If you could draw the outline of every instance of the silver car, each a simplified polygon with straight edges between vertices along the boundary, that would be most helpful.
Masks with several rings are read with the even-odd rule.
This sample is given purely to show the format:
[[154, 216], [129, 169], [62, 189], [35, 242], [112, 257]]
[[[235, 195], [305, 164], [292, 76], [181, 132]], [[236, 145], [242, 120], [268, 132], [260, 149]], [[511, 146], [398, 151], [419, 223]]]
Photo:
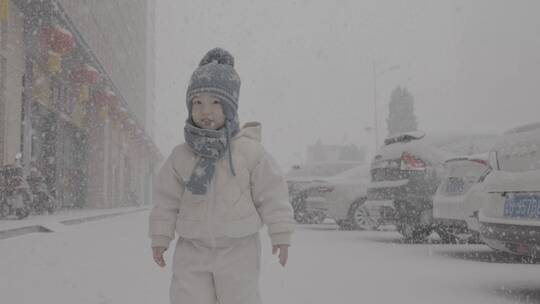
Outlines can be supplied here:
[[377, 223], [369, 217], [364, 205], [367, 194], [367, 188], [370, 182], [370, 173], [368, 165], [362, 165], [321, 181], [318, 187], [320, 195], [325, 199], [326, 211], [327, 217], [333, 219], [339, 226], [342, 230], [363, 230], [376, 228]]
[[491, 170], [487, 160], [487, 155], [468, 156], [450, 159], [445, 162], [445, 171], [440, 185], [433, 200], [433, 214], [435, 229], [444, 243], [456, 243], [459, 241], [470, 241], [477, 242], [479, 239], [479, 234], [473, 230], [471, 231], [468, 226], [475, 214], [482, 206], [482, 201], [475, 200], [471, 200], [476, 192], [482, 191], [482, 182], [484, 178]]
[[480, 232], [482, 241], [494, 250], [535, 257], [540, 257], [540, 123], [528, 125], [506, 132], [502, 140], [496, 144], [490, 154], [490, 163], [494, 170], [486, 178], [484, 183], [487, 198], [479, 212]]
[[356, 161], [337, 161], [335, 162], [321, 162], [313, 163], [302, 166], [296, 166], [291, 169], [286, 177], [289, 190], [289, 199], [294, 211], [295, 220], [299, 223], [306, 224], [313, 224], [322, 223], [327, 216], [327, 212], [324, 194], [332, 188], [327, 187], [325, 179], [336, 175], [348, 170], [359, 166], [364, 163]]

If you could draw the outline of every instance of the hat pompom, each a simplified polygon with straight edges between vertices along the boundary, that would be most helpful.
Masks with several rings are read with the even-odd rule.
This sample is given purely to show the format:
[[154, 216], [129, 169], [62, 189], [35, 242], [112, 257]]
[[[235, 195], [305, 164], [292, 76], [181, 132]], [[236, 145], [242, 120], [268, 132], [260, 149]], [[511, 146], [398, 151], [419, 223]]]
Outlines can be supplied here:
[[227, 51], [221, 48], [214, 48], [206, 53], [206, 54], [202, 59], [199, 64], [199, 66], [203, 66], [213, 62], [215, 62], [218, 64], [231, 65], [229, 66], [234, 67], [234, 57]]

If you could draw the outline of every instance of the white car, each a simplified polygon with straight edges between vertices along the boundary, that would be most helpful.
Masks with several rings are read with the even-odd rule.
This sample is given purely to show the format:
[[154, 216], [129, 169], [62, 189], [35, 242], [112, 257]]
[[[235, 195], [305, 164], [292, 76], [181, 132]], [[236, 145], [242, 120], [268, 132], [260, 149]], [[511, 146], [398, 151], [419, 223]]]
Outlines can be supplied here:
[[328, 189], [324, 185], [324, 179], [334, 176], [345, 171], [359, 166], [364, 163], [356, 161], [338, 161], [336, 162], [321, 162], [313, 163], [301, 166], [294, 166], [286, 176], [289, 192], [289, 199], [294, 211], [295, 220], [299, 223], [306, 224], [315, 224], [323, 222], [326, 217], [326, 206], [324, 197], [321, 195]]
[[494, 169], [486, 178], [484, 184], [488, 199], [484, 203], [478, 214], [480, 225], [480, 232], [482, 241], [495, 250], [516, 254], [536, 257], [540, 256], [540, 123], [528, 125], [508, 131], [500, 142], [496, 144], [490, 154], [490, 164]]
[[366, 199], [368, 185], [370, 182], [370, 173], [368, 165], [362, 165], [332, 177], [321, 180], [321, 184], [317, 187], [321, 196], [325, 199], [326, 211], [326, 217], [334, 220], [343, 230], [358, 230], [371, 229], [375, 228], [376, 223], [370, 219], [363, 205]]
[[479, 241], [479, 236], [475, 229], [470, 230], [469, 226], [475, 228], [473, 219], [475, 214], [482, 206], [482, 201], [474, 199], [479, 192], [482, 192], [482, 182], [484, 178], [491, 170], [487, 160], [487, 155], [482, 155], [478, 156], [469, 156], [450, 159], [445, 162], [445, 172], [441, 182], [433, 200], [433, 214], [435, 229], [444, 243], [455, 243], [461, 240]]

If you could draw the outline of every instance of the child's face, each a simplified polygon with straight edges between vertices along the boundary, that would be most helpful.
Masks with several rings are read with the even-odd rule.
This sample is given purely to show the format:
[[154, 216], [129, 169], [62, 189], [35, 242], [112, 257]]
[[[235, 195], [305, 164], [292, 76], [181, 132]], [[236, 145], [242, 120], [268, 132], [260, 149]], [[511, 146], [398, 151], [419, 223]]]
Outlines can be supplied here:
[[192, 111], [191, 115], [196, 126], [203, 129], [210, 129], [215, 130], [219, 129], [223, 127], [225, 122], [225, 117], [221, 103], [219, 98], [207, 93], [202, 93], [195, 96], [192, 100]]

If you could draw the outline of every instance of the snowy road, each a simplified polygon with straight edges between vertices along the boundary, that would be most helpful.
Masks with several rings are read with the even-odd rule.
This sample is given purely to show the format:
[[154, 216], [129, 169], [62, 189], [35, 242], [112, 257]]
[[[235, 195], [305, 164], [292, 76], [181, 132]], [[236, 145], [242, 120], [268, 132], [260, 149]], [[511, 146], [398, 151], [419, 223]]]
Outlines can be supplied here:
[[[333, 224], [315, 226], [299, 226], [295, 236], [288, 267], [283, 270], [269, 253], [268, 239], [264, 238], [263, 272], [261, 281], [264, 303], [296, 304], [345, 303], [540, 303], [540, 263], [534, 265], [500, 259], [483, 245], [442, 245], [435, 243], [424, 245], [402, 244], [396, 232], [339, 232]], [[81, 304], [128, 303], [132, 304], [167, 303], [170, 268], [160, 269], [153, 264], [146, 236], [147, 212], [140, 212], [71, 226], [54, 233], [35, 233], [0, 241], [0, 303], [28, 303]]]

